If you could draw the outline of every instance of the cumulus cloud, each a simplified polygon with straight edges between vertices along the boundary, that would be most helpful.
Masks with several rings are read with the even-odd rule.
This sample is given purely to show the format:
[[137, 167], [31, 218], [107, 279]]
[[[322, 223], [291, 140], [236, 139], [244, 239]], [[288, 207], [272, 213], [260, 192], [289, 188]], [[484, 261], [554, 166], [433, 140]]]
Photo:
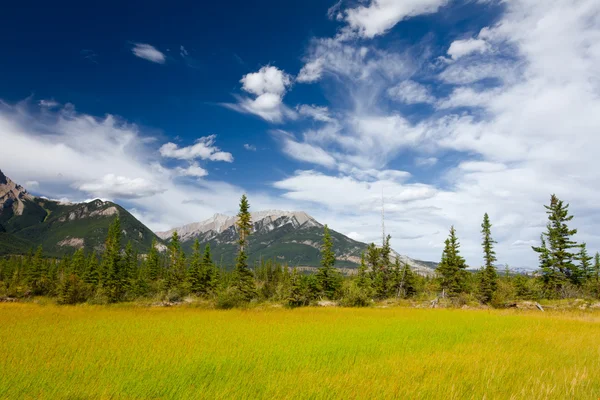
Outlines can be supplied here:
[[182, 167], [177, 167], [175, 170], [177, 174], [177, 175], [182, 176], [194, 177], [198, 178], [203, 177], [208, 175], [208, 173], [205, 169], [201, 167], [196, 163], [192, 163], [188, 167], [184, 168]]
[[134, 43], [134, 44], [131, 50], [133, 54], [137, 57], [156, 63], [161, 64], [165, 64], [166, 58], [164, 54], [153, 46], [149, 44], [139, 43]]
[[165, 144], [160, 147], [159, 152], [163, 157], [189, 161], [197, 159], [217, 161], [233, 162], [233, 157], [231, 153], [221, 151], [215, 144], [216, 138], [215, 134], [203, 137], [196, 140], [195, 144], [180, 148], [177, 144], [170, 142]]
[[244, 144], [244, 148], [249, 151], [255, 151], [257, 150], [256, 146], [249, 144]]
[[240, 96], [236, 96], [238, 101], [236, 104], [226, 103], [222, 105], [239, 112], [256, 115], [270, 122], [282, 122], [285, 118], [293, 119], [296, 114], [283, 103], [283, 96], [292, 84], [292, 77], [283, 71], [273, 66], [264, 66], [257, 72], [251, 73], [244, 75], [240, 81], [243, 90], [248, 93], [255, 96], [254, 98]]

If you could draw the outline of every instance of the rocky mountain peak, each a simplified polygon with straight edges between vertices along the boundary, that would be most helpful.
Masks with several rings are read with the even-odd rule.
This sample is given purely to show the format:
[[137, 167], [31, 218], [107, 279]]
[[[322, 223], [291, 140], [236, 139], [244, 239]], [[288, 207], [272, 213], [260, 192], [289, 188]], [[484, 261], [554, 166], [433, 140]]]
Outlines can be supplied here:
[[[206, 220], [189, 224], [166, 231], [156, 233], [161, 239], [167, 239], [171, 237], [174, 231], [177, 231], [181, 241], [184, 242], [195, 238], [208, 232], [219, 234], [235, 226], [237, 220], [237, 216], [230, 216], [218, 213]], [[322, 226], [317, 221], [305, 212], [298, 211], [266, 210], [251, 213], [252, 221], [256, 229], [264, 228], [268, 230], [273, 223], [282, 218], [286, 219], [281, 224], [288, 222], [292, 223], [296, 226], [301, 226], [305, 224], [308, 226]]]
[[34, 197], [28, 193], [23, 187], [17, 184], [0, 171], [0, 215], [7, 209], [11, 207], [15, 215], [22, 215], [25, 206], [24, 201], [27, 200], [33, 200]]

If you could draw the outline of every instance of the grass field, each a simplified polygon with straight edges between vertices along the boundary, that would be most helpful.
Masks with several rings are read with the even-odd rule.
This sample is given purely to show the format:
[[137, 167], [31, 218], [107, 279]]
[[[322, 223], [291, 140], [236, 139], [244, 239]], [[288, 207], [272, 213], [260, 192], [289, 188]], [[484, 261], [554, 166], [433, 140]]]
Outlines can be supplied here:
[[323, 398], [476, 399], [594, 399], [600, 398], [600, 315], [588, 313], [552, 313], [505, 311], [412, 309], [408, 308], [368, 309], [320, 308], [216, 311], [190, 308], [158, 308], [90, 306], [62, 307], [31, 304], [0, 304], [0, 399], [107, 399], [218, 398], [319, 399]]

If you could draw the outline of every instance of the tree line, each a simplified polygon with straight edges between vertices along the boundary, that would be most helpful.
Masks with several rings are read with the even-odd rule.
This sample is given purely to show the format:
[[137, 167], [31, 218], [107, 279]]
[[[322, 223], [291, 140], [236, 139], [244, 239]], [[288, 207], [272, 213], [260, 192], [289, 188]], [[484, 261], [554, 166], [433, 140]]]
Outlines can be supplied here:
[[368, 306], [374, 302], [389, 299], [425, 300], [434, 297], [455, 304], [482, 303], [499, 306], [518, 299], [531, 299], [600, 296], [600, 253], [589, 257], [585, 243], [577, 244], [572, 237], [578, 232], [566, 225], [573, 217], [568, 214], [568, 206], [552, 194], [549, 206], [545, 206], [548, 217], [547, 229], [541, 236], [541, 244], [532, 248], [539, 254], [540, 268], [534, 275], [512, 274], [508, 269], [499, 274], [489, 215], [485, 213], [481, 226], [483, 266], [474, 273], [468, 272], [465, 260], [460, 254], [460, 243], [455, 229], [451, 226], [435, 276], [423, 276], [414, 272], [409, 265], [393, 255], [388, 234], [381, 246], [371, 243], [362, 254], [356, 274], [344, 277], [335, 266], [334, 242], [325, 224], [321, 254], [321, 264], [315, 273], [304, 273], [272, 260], [265, 260], [251, 267], [248, 263], [248, 239], [253, 231], [248, 198], [244, 195], [241, 199], [237, 216], [238, 251], [232, 271], [216, 264], [212, 259], [210, 245], [203, 247], [196, 239], [189, 257], [184, 253], [177, 232], [173, 233], [166, 252], [160, 253], [154, 240], [147, 254], [138, 255], [129, 241], [124, 247], [119, 217], [110, 224], [103, 252], [86, 254], [81, 248], [71, 256], [60, 259], [44, 258], [42, 248], [26, 256], [13, 256], [0, 260], [0, 296], [22, 297], [41, 296], [54, 296], [60, 305], [87, 302], [101, 304], [147, 299], [174, 302], [192, 296], [212, 302], [219, 308], [229, 308], [260, 301], [275, 301], [294, 307], [309, 305], [322, 300], [331, 300], [347, 306]]

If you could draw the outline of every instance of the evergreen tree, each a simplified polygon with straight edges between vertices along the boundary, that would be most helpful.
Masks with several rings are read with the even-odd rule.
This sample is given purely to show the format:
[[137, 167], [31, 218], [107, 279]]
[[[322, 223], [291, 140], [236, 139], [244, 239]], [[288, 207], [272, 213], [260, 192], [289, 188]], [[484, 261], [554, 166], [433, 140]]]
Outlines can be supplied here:
[[412, 297], [417, 294], [417, 277], [410, 267], [406, 262], [402, 263], [402, 267], [400, 269], [400, 262], [397, 258], [394, 269], [398, 271], [396, 281], [397, 279], [396, 288], [396, 296], [399, 297], [408, 298]]
[[148, 278], [152, 281], [158, 280], [160, 273], [160, 260], [159, 253], [156, 247], [157, 243], [155, 238], [153, 237], [151, 247], [148, 254], [146, 264], [147, 264]]
[[361, 255], [361, 259], [357, 274], [356, 282], [356, 286], [361, 289], [371, 289], [371, 280], [367, 272], [367, 268], [365, 259], [365, 255], [364, 251]]
[[492, 297], [497, 288], [497, 284], [498, 276], [496, 268], [494, 264], [497, 260], [493, 245], [497, 242], [491, 238], [491, 225], [488, 214], [485, 213], [481, 227], [482, 229], [483, 241], [482, 243], [484, 255], [484, 267], [480, 279], [480, 291], [483, 302], [488, 304], [492, 299]]
[[239, 236], [238, 242], [239, 250], [237, 256], [232, 278], [232, 286], [239, 296], [245, 301], [249, 301], [256, 296], [256, 289], [252, 272], [249, 267], [247, 261], [248, 257], [246, 252], [248, 245], [248, 238], [251, 233], [252, 225], [248, 199], [245, 194], [241, 198], [239, 211], [237, 215], [237, 220], [236, 224]]
[[84, 274], [86, 267], [86, 261], [84, 252], [82, 248], [79, 249], [74, 252], [72, 260], [72, 265], [73, 273], [80, 277]]
[[217, 268], [212, 259], [211, 252], [210, 244], [207, 243], [202, 257], [201, 266], [201, 277], [202, 287], [205, 294], [213, 293], [217, 290], [219, 276], [219, 272]]
[[138, 254], [133, 248], [131, 241], [128, 241], [125, 250], [121, 272], [121, 277], [120, 275], [122, 291], [124, 293], [132, 290], [136, 276], [137, 271], [138, 267]]
[[84, 282], [88, 284], [93, 288], [97, 287], [100, 278], [99, 275], [98, 259], [96, 253], [92, 252], [89, 257], [87, 261], [86, 268], [83, 278]]
[[581, 284], [581, 271], [573, 262], [576, 255], [570, 251], [578, 245], [570, 238], [577, 233], [577, 229], [569, 229], [567, 222], [571, 221], [573, 217], [568, 214], [568, 203], [566, 205], [553, 194], [551, 198], [549, 206], [544, 206], [548, 215], [547, 231], [543, 233], [542, 247], [532, 247], [533, 250], [539, 253], [541, 270], [545, 288], [558, 293], [567, 281], [577, 284]]
[[580, 262], [579, 269], [581, 272], [581, 280], [586, 281], [592, 277], [593, 273], [592, 263], [593, 257], [588, 255], [586, 246], [585, 242], [581, 244], [581, 248], [577, 258]]
[[323, 295], [329, 299], [334, 299], [341, 286], [341, 276], [335, 267], [335, 255], [333, 249], [333, 242], [327, 225], [325, 225], [324, 230], [323, 243], [321, 251], [321, 266], [318, 270], [316, 277], [321, 289]]
[[306, 291], [305, 285], [303, 285], [303, 281], [296, 268], [293, 268], [290, 280], [290, 293], [287, 300], [289, 306], [293, 307], [297, 307], [302, 306], [307, 304]]
[[43, 294], [43, 282], [44, 278], [43, 273], [43, 264], [44, 264], [42, 256], [43, 252], [42, 246], [40, 245], [33, 256], [29, 258], [29, 267], [27, 275], [27, 282], [33, 295]]
[[184, 281], [186, 274], [186, 266], [185, 255], [181, 247], [181, 245], [177, 231], [173, 231], [171, 239], [168, 249], [168, 257], [169, 263], [167, 273], [167, 288], [171, 289], [178, 288]]
[[444, 248], [441, 261], [438, 266], [437, 271], [441, 279], [441, 286], [442, 288], [448, 296], [453, 297], [461, 293], [466, 291], [467, 276], [465, 260], [460, 255], [459, 249], [460, 245], [458, 241], [454, 227], [452, 226], [450, 230], [450, 235], [445, 241], [445, 248]]
[[121, 234], [120, 219], [117, 217], [110, 226], [105, 244], [105, 250], [103, 258], [103, 262], [105, 274], [105, 279], [103, 283], [103, 286], [106, 290], [109, 302], [114, 302], [119, 301], [122, 290], [121, 273]]
[[190, 291], [198, 295], [205, 292], [201, 280], [201, 266], [200, 243], [196, 237], [192, 249], [192, 254], [190, 262], [190, 266], [188, 272], [188, 282], [190, 286]]
[[594, 259], [594, 265], [593, 269], [594, 279], [596, 283], [596, 284], [600, 283], [600, 253], [598, 252], [596, 252]]

